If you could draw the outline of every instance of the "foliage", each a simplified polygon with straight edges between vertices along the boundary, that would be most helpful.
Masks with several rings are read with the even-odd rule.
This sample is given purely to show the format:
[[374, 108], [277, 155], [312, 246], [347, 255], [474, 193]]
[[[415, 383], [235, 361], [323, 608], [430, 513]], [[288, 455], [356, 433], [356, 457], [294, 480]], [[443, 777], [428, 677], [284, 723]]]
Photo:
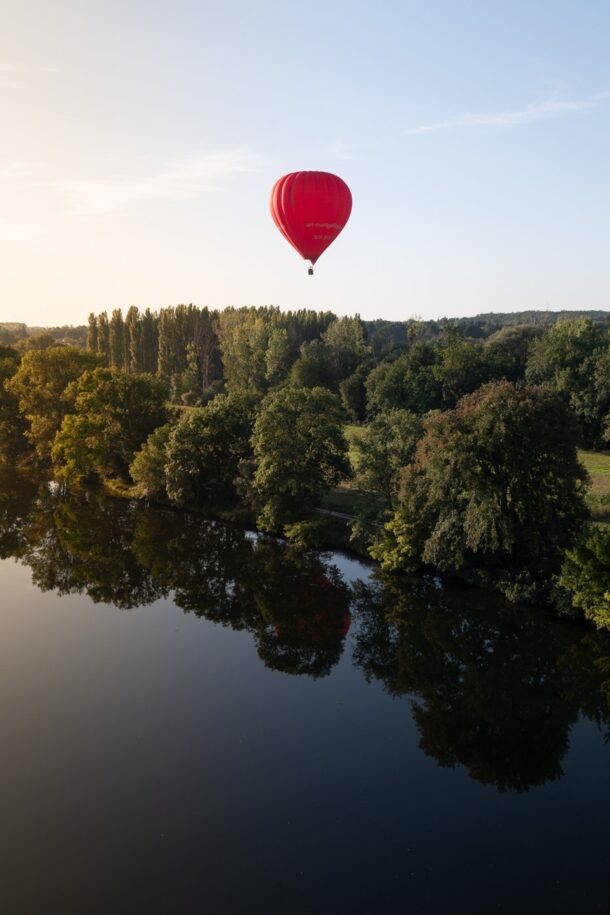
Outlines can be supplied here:
[[126, 374], [113, 369], [100, 368], [87, 372], [69, 386], [67, 393], [74, 404], [74, 413], [65, 417], [53, 444], [52, 457], [57, 476], [69, 483], [77, 482], [93, 474], [103, 478], [117, 474], [125, 474], [134, 455], [153, 430], [164, 423], [167, 417], [165, 405], [166, 389], [162, 381], [148, 374]]
[[511, 600], [535, 600], [546, 596], [554, 575], [559, 571], [563, 551], [571, 545], [586, 514], [584, 503], [585, 470], [578, 461], [576, 452], [577, 428], [567, 407], [558, 395], [540, 388], [519, 389], [507, 381], [491, 383], [462, 399], [454, 410], [431, 415], [424, 423], [424, 434], [417, 447], [413, 463], [404, 471], [400, 505], [386, 534], [396, 545], [379, 544], [373, 554], [388, 566], [403, 565], [403, 555], [446, 572], [459, 573], [486, 586], [500, 590]]
[[28, 424], [26, 435], [34, 447], [39, 458], [48, 460], [54, 438], [66, 415], [72, 411], [76, 394], [75, 389], [69, 388], [70, 384], [81, 376], [85, 371], [94, 369], [99, 363], [98, 355], [70, 347], [51, 347], [40, 350], [31, 350], [25, 353], [16, 372], [5, 384], [6, 390], [18, 399], [20, 413], [24, 416]]
[[546, 335], [532, 343], [526, 370], [526, 379], [531, 383], [542, 383], [563, 396], [571, 406], [581, 425], [584, 442], [591, 444], [599, 442], [602, 432], [603, 419], [610, 410], [610, 380], [607, 373], [610, 368], [609, 339], [608, 334], [602, 327], [585, 318], [562, 321], [552, 327]]
[[610, 526], [590, 525], [574, 548], [568, 551], [562, 569], [560, 583], [569, 592], [573, 605], [582, 609], [586, 618], [591, 621], [599, 628], [610, 629]]
[[285, 388], [272, 393], [266, 398], [256, 419], [252, 438], [255, 468], [251, 485], [251, 496], [258, 513], [258, 524], [262, 529], [278, 531], [286, 524], [300, 519], [314, 508], [321, 493], [334, 485], [350, 471], [342, 425], [343, 416], [338, 398], [327, 390], [317, 387], [312, 389]]
[[27, 422], [19, 411], [19, 400], [15, 394], [6, 389], [5, 384], [16, 372], [19, 366], [21, 357], [17, 349], [0, 345], [0, 458], [9, 461], [15, 460], [26, 452], [28, 445], [25, 435], [27, 428]]
[[380, 363], [370, 374], [366, 382], [367, 394], [367, 410], [372, 415], [394, 409], [404, 409], [421, 415], [442, 405], [442, 388], [435, 371], [438, 356], [433, 346], [424, 342], [413, 342], [406, 352], [393, 361]]
[[375, 417], [364, 430], [362, 435], [354, 440], [357, 477], [360, 487], [383, 496], [387, 508], [392, 510], [399, 491], [401, 470], [412, 461], [417, 443], [422, 433], [423, 424], [419, 417], [405, 410], [391, 410]]
[[135, 455], [129, 467], [129, 474], [137, 486], [138, 493], [148, 498], [152, 498], [166, 495], [165, 465], [167, 458], [167, 445], [173, 426], [168, 423], [154, 430], [148, 437], [140, 449]]
[[339, 387], [342, 402], [345, 409], [349, 416], [357, 422], [365, 420], [366, 414], [366, 380], [371, 370], [371, 363], [368, 361], [363, 361], [351, 375], [341, 381]]
[[247, 460], [251, 454], [250, 438], [257, 399], [251, 394], [235, 392], [215, 397], [206, 407], [192, 409], [182, 417], [170, 434], [166, 448], [165, 481], [168, 497], [180, 504], [200, 504], [210, 499], [230, 498], [235, 496], [237, 480], [242, 462]]

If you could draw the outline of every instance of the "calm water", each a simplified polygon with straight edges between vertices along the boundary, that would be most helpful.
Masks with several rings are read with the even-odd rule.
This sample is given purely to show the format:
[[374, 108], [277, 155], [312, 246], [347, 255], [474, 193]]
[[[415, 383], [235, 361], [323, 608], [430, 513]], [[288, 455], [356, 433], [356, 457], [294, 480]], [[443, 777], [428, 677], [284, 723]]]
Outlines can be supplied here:
[[468, 590], [442, 590], [430, 584], [386, 577], [341, 555], [301, 556], [274, 542], [194, 516], [121, 503], [96, 494], [70, 499], [5, 473], [0, 480], [0, 912], [4, 915], [175, 913], [490, 913], [586, 913], [608, 911], [610, 775], [610, 639], [587, 629], [508, 608], [496, 599]]

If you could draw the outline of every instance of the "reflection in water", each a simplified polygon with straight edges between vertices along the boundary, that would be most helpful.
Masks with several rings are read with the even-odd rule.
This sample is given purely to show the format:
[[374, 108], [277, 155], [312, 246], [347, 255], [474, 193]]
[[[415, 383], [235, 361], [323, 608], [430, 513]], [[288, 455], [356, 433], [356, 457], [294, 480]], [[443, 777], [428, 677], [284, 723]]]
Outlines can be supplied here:
[[261, 659], [268, 668], [292, 674], [327, 676], [340, 658], [354, 614], [355, 663], [368, 679], [380, 680], [392, 696], [407, 696], [421, 737], [420, 747], [443, 766], [463, 765], [479, 781], [505, 789], [522, 790], [561, 777], [571, 727], [582, 715], [606, 729], [610, 723], [608, 696], [610, 636], [504, 605], [498, 598], [465, 589], [440, 589], [425, 582], [373, 573], [368, 581], [348, 586], [336, 567], [320, 556], [295, 552], [275, 541], [193, 515], [109, 499], [95, 491], [72, 497], [4, 471], [0, 476], [0, 558], [16, 557], [31, 568], [33, 580], [41, 590], [87, 594], [93, 601], [111, 603], [123, 609], [146, 605], [169, 595], [186, 612], [252, 634]]
[[424, 581], [414, 582], [375, 573], [367, 583], [359, 582], [353, 588], [359, 626], [354, 660], [368, 678], [381, 679], [390, 695], [410, 697], [412, 712], [421, 736], [420, 747], [444, 766], [464, 765], [475, 779], [504, 789], [523, 790], [560, 777], [571, 727], [582, 715], [607, 728], [610, 718], [606, 683], [610, 641], [608, 636], [508, 605], [479, 592], [463, 589], [441, 590]]

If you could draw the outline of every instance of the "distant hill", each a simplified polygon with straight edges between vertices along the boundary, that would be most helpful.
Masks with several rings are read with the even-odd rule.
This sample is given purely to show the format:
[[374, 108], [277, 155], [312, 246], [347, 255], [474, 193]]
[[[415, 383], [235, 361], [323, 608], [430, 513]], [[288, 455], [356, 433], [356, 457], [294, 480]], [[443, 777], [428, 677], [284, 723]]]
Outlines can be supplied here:
[[11, 344], [28, 337], [43, 334], [51, 335], [60, 344], [85, 348], [86, 343], [87, 325], [76, 326], [68, 325], [52, 327], [37, 327], [29, 326], [24, 323], [10, 322], [0, 322], [0, 344]]

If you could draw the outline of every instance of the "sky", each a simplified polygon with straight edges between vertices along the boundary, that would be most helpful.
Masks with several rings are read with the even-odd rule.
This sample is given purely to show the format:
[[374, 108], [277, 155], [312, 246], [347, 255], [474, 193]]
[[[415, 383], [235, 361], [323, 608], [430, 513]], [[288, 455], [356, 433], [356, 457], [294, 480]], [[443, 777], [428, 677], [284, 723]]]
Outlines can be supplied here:
[[[277, 0], [119, 0], [0, 0], [0, 320], [42, 325], [85, 323], [88, 312], [134, 305], [155, 308], [190, 302], [203, 306], [277, 305], [284, 309], [305, 307], [398, 320], [530, 309], [610, 308], [610, 54], [610, 3], [551, 0], [417, 0], [313, 0], [305, 5]], [[270, 189], [279, 176], [303, 168], [339, 173], [353, 190], [353, 212], [346, 229], [317, 263], [315, 277], [274, 227], [268, 208]]]

